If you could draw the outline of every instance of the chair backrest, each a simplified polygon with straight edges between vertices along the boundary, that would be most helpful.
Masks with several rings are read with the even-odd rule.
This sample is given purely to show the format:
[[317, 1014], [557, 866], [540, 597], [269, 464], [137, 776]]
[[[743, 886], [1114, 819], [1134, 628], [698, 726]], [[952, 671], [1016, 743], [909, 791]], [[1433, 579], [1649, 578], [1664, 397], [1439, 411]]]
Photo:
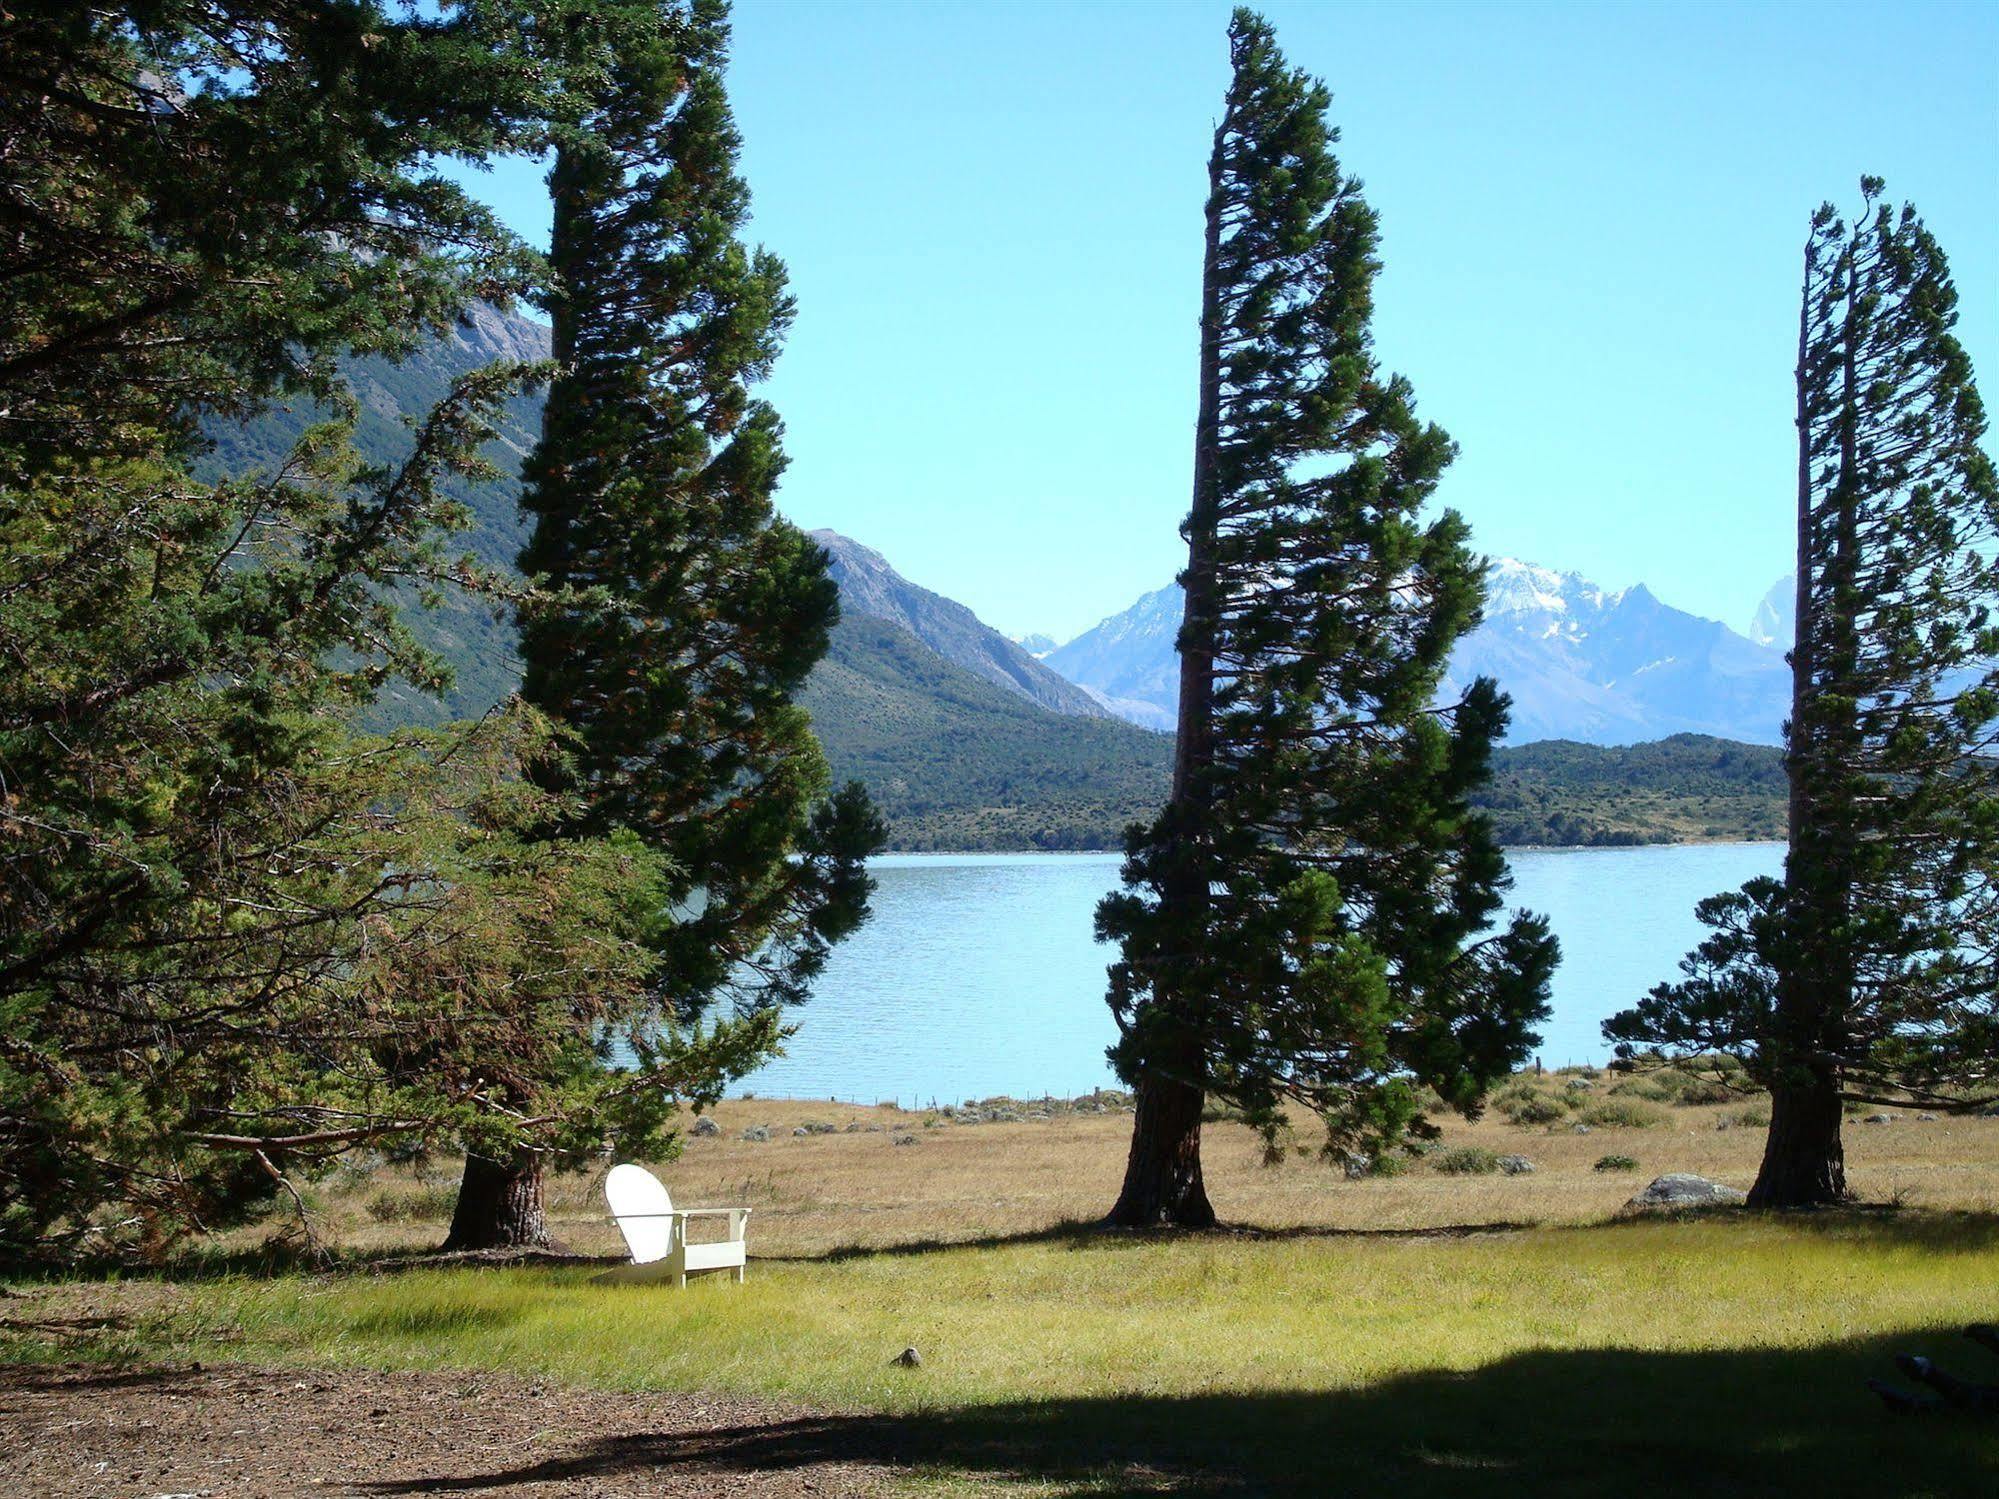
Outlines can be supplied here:
[[674, 1225], [670, 1196], [662, 1183], [644, 1168], [629, 1164], [614, 1165], [606, 1177], [605, 1192], [610, 1211], [625, 1239], [633, 1262], [643, 1264], [664, 1258], [671, 1248]]

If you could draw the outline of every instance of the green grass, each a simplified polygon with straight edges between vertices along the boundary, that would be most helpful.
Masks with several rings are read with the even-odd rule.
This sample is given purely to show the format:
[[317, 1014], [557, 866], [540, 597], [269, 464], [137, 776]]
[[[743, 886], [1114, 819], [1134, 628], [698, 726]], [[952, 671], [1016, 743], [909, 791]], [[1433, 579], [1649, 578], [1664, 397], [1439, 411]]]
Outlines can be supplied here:
[[[1455, 1237], [1370, 1235], [1138, 1240], [1079, 1231], [991, 1245], [754, 1264], [747, 1286], [704, 1282], [689, 1290], [595, 1287], [578, 1271], [417, 1271], [393, 1275], [216, 1279], [126, 1288], [143, 1319], [90, 1345], [97, 1357], [218, 1357], [425, 1369], [489, 1369], [613, 1388], [701, 1389], [784, 1397], [827, 1409], [827, 1419], [741, 1439], [744, 1462], [791, 1462], [811, 1452], [887, 1455], [937, 1482], [1020, 1485], [1033, 1492], [1400, 1492], [1478, 1495], [1625, 1492], [1990, 1494], [1999, 1478], [1999, 1429], [1958, 1421], [1892, 1422], [1859, 1384], [1905, 1348], [1974, 1368], [1983, 1354], [1954, 1338], [1958, 1326], [1999, 1314], [1999, 1225], [1987, 1218], [1903, 1216], [1650, 1222]], [[51, 1356], [44, 1345], [17, 1336], [0, 1351], [15, 1358]], [[920, 1370], [890, 1365], [905, 1344], [922, 1350]]]

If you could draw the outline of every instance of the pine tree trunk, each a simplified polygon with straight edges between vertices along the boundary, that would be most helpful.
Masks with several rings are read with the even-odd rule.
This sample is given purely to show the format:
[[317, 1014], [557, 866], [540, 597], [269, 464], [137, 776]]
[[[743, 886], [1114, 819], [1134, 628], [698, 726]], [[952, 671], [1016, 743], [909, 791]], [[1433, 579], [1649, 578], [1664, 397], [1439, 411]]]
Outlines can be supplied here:
[[1781, 1081], [1772, 1089], [1772, 1115], [1761, 1169], [1747, 1201], [1752, 1208], [1783, 1208], [1829, 1206], [1844, 1201], [1847, 1195], [1841, 1134], [1842, 1114], [1839, 1087], [1828, 1071], [1803, 1080]]
[[553, 1249], [558, 1247], [548, 1228], [545, 1209], [543, 1157], [537, 1152], [524, 1152], [504, 1162], [468, 1154], [449, 1234], [442, 1248], [446, 1251], [501, 1249]]
[[[1184, 813], [1177, 821], [1183, 839], [1196, 827], [1207, 793], [1202, 774], [1213, 757], [1214, 629], [1218, 609], [1215, 540], [1218, 518], [1216, 471], [1220, 402], [1221, 281], [1218, 261], [1221, 235], [1220, 160], [1225, 120], [1216, 132], [1205, 233], [1198, 405], [1192, 501], [1185, 529], [1190, 558], [1184, 575], [1185, 615], [1179, 644], [1180, 680], [1171, 802]], [[1200, 1054], [1206, 996], [1173, 992], [1170, 977], [1156, 978], [1153, 1003], [1174, 1006], [1186, 1043], [1174, 1066], [1149, 1066], [1137, 1082], [1133, 1133], [1124, 1185], [1106, 1223], [1118, 1226], [1212, 1226], [1216, 1218], [1205, 1194], [1200, 1167], [1200, 1127], [1205, 1091], [1190, 1079], [1205, 1074]], [[1195, 930], [1208, 897], [1207, 873], [1186, 859], [1161, 896], [1185, 929]]]
[[1845, 317], [1838, 420], [1840, 458], [1827, 530], [1814, 484], [1812, 415], [1807, 398], [1815, 265], [1809, 243], [1799, 331], [1796, 626], [1791, 658], [1793, 686], [1787, 757], [1789, 846], [1785, 872], [1790, 931], [1789, 953], [1780, 973], [1772, 1028], [1761, 1044], [1772, 1092], [1772, 1120], [1750, 1206], [1780, 1208], [1822, 1206], [1845, 1200], [1840, 1083], [1834, 1064], [1855, 982], [1851, 954], [1842, 935], [1850, 913], [1853, 855], [1850, 819], [1840, 806], [1840, 775], [1859, 737], [1854, 711], [1825, 696], [1825, 683], [1850, 681], [1857, 657], [1852, 584], [1856, 553], [1853, 477], [1857, 463], [1854, 425], [1857, 399], [1852, 296]]
[[1122, 1191], [1105, 1223], [1125, 1227], [1211, 1227], [1217, 1220], [1205, 1192], [1200, 1156], [1201, 1117], [1205, 1099], [1201, 1090], [1182, 1081], [1152, 1074], [1138, 1087], [1133, 1133]]

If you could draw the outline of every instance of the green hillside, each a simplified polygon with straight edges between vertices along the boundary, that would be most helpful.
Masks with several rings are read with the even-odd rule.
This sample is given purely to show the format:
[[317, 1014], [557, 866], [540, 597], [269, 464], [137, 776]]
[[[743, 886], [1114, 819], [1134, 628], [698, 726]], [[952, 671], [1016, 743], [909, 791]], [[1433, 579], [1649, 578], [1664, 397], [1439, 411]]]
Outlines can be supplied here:
[[837, 778], [863, 780], [890, 819], [893, 847], [908, 850], [1100, 849], [1121, 847], [1124, 825], [1150, 815], [1164, 800], [1170, 774], [1172, 739], [1116, 720], [1056, 715], [953, 665], [899, 626], [856, 613], [841, 620], [827, 658], [814, 673], [803, 694]]
[[1543, 741], [1501, 750], [1496, 756], [1494, 781], [1479, 802], [1493, 813], [1503, 843], [1510, 845], [1615, 845], [1695, 841], [1780, 840], [1785, 836], [1786, 786], [1781, 749], [1689, 734], [1632, 746], [1606, 747], [1561, 740]]

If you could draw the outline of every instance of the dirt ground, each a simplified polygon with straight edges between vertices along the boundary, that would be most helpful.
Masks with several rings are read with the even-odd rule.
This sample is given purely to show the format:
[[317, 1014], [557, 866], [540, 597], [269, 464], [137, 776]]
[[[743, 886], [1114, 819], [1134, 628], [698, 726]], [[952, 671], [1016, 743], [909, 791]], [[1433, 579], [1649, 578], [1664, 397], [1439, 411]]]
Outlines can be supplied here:
[[[842, 1459], [811, 1440], [813, 1413], [769, 1402], [704, 1395], [613, 1394], [481, 1376], [231, 1367], [209, 1370], [197, 1366], [132, 1372], [76, 1367], [0, 1366], [0, 1490], [11, 1496], [158, 1496], [401, 1495], [615, 1496], [640, 1495], [845, 1496], [879, 1494], [893, 1469]], [[746, 1447], [766, 1454], [765, 1466], [745, 1462]]]

